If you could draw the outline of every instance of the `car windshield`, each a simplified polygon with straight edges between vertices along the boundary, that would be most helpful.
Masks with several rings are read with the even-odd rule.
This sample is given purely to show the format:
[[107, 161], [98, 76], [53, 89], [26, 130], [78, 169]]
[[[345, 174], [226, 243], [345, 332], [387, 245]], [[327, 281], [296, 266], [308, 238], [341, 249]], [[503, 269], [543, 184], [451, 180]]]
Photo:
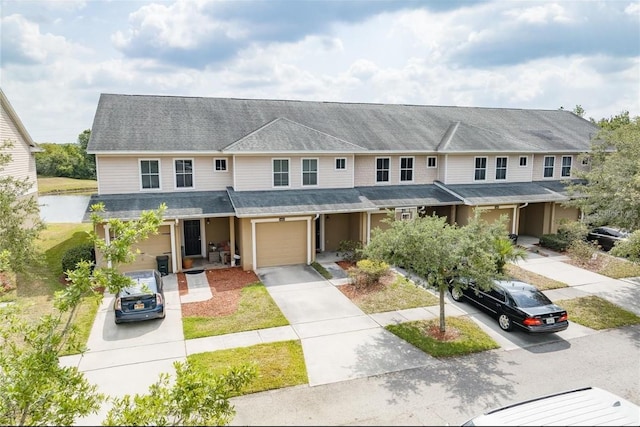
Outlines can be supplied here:
[[512, 290], [511, 294], [516, 303], [517, 306], [525, 308], [541, 306], [553, 304], [550, 300], [542, 293], [536, 290], [524, 290]]
[[153, 274], [140, 274], [130, 273], [126, 275], [132, 279], [134, 283], [134, 285], [125, 288], [121, 291], [121, 295], [153, 294], [157, 292], [157, 288], [154, 276]]

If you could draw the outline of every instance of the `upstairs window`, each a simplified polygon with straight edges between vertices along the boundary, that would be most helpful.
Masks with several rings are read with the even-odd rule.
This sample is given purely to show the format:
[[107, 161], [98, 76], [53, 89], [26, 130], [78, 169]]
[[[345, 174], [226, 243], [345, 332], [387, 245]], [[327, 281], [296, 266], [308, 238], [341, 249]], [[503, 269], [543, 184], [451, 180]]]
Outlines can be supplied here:
[[572, 157], [570, 156], [564, 156], [562, 157], [562, 161], [561, 176], [564, 177], [571, 177]]
[[302, 159], [302, 186], [313, 186], [318, 184], [318, 159]]
[[179, 159], [181, 160], [175, 160], [176, 184], [177, 188], [193, 188], [193, 160]]
[[549, 178], [553, 177], [554, 173], [554, 169], [555, 157], [553, 156], [545, 156], [544, 158], [543, 175], [544, 178]]
[[433, 156], [429, 156], [428, 158], [427, 156], [427, 168], [436, 168], [437, 166], [437, 157]]
[[222, 172], [227, 171], [227, 159], [215, 159], [214, 162], [214, 170], [218, 172]]
[[486, 178], [487, 158], [485, 157], [476, 157], [475, 160], [475, 165], [474, 180], [478, 181], [485, 180]]
[[506, 180], [507, 166], [507, 157], [497, 157], [496, 160], [496, 172], [495, 179], [498, 180]]
[[413, 171], [414, 157], [400, 157], [400, 182], [408, 182], [413, 181]]
[[376, 158], [376, 182], [389, 182], [389, 176], [390, 158]]
[[141, 160], [140, 163], [141, 179], [141, 183], [142, 189], [159, 189], [160, 185], [159, 160]]
[[346, 165], [347, 159], [345, 158], [336, 158], [335, 161], [335, 169], [338, 170], [344, 170], [346, 169]]
[[273, 187], [284, 187], [289, 186], [289, 159], [273, 159]]

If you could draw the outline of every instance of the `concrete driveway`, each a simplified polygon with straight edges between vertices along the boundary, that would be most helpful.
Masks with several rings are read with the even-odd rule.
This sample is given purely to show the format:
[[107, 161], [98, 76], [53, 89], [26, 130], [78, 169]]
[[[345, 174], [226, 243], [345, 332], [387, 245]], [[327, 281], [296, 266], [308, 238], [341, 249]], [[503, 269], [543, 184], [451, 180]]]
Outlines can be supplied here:
[[[90, 383], [98, 385], [99, 391], [113, 397], [127, 394], [146, 393], [150, 385], [156, 382], [162, 372], [172, 374], [175, 370], [172, 364], [176, 361], [186, 361], [186, 355], [179, 293], [175, 275], [171, 275], [163, 277], [166, 308], [166, 318], [115, 325], [113, 305], [114, 294], [105, 294], [96, 316], [87, 344], [88, 350], [85, 354], [62, 357], [60, 361], [62, 366], [75, 366], [83, 372]], [[100, 425], [104, 419], [108, 408], [106, 407], [97, 414], [78, 420], [77, 425]]]
[[438, 364], [437, 360], [387, 331], [370, 316], [364, 313], [334, 286], [330, 281], [326, 280], [310, 266], [304, 265], [260, 268], [256, 273], [301, 340], [310, 386], [368, 377], [390, 372]]

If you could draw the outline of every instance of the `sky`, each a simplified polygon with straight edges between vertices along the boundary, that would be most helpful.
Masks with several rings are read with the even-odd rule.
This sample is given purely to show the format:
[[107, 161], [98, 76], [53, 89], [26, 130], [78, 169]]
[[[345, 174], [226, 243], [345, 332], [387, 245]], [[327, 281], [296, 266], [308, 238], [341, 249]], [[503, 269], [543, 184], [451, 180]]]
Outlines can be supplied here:
[[444, 0], [433, 1], [371, 0], [174, 0], [168, 1], [86, 0], [1, 0], [0, 86], [35, 142], [75, 143], [80, 132], [91, 128], [100, 93], [377, 103], [572, 110], [579, 104], [585, 111], [584, 117], [599, 120], [628, 111], [632, 117], [640, 115], [640, 2], [623, 0], [588, 1]]

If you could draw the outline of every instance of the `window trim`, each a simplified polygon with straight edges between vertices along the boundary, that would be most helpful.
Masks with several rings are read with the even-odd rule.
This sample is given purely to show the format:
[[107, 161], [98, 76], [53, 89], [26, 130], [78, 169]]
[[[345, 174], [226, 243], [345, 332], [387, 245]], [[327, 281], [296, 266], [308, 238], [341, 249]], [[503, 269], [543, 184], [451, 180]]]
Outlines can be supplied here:
[[[174, 180], [174, 187], [176, 190], [195, 189], [195, 162], [193, 158], [184, 158], [178, 157], [180, 158], [173, 158]], [[192, 185], [188, 186], [178, 187], [178, 174], [176, 162], [178, 161], [191, 161], [191, 181]]]
[[[391, 159], [390, 157], [376, 157], [375, 160], [374, 170], [375, 176], [375, 183], [389, 183], [390, 181]], [[385, 180], [378, 180], [378, 172], [384, 172], [385, 170], [386, 169], [378, 169], [378, 160], [387, 160], [388, 166], [387, 170], [386, 168], [387, 175], [387, 179]]]
[[[336, 171], [346, 171], [347, 169], [347, 158], [345, 157], [336, 157], [334, 160], [334, 166]], [[339, 160], [343, 161], [344, 165], [342, 168], [338, 168], [338, 161], [341, 161]]]
[[[487, 173], [488, 157], [486, 156], [475, 156], [474, 159], [474, 181], [487, 181], [487, 176], [486, 178]], [[480, 159], [484, 159], [484, 168], [478, 168], [477, 165], [477, 161]], [[477, 178], [477, 172], [478, 172], [483, 170], [484, 174], [483, 178]]]
[[[429, 169], [437, 168], [437, 156], [427, 156], [426, 161], [426, 167]], [[430, 160], [433, 160], [433, 166], [430, 166], [429, 163]]]
[[[527, 167], [528, 165], [528, 160], [529, 156], [520, 156], [519, 159], [519, 167]], [[524, 159], [524, 163], [523, 165], [523, 161]]]
[[[155, 191], [162, 190], [161, 159], [159, 158], [139, 158], [138, 161], [139, 177], [139, 181], [140, 191]], [[143, 188], [142, 175], [142, 161], [149, 161], [149, 162], [153, 161], [157, 162], [158, 166], [158, 187], [148, 188]]]
[[[561, 159], [561, 178], [569, 178], [572, 176], [573, 160], [573, 156], [571, 155], [563, 155]], [[569, 164], [565, 166], [565, 159], [569, 159]], [[568, 173], [569, 174], [565, 175], [565, 169], [568, 168]]]
[[[214, 158], [213, 161], [213, 165], [214, 173], [226, 173], [229, 171], [228, 166], [228, 159], [226, 158]], [[217, 169], [217, 162], [220, 161], [224, 161], [225, 163], [225, 168], [223, 169]]]
[[[409, 183], [414, 182], [415, 178], [415, 156], [400, 156], [399, 159], [399, 182], [402, 183]], [[402, 160], [405, 159], [411, 159], [411, 168], [402, 168]], [[411, 180], [403, 180], [402, 178], [402, 174], [405, 170], [410, 172], [411, 176]]]
[[[277, 157], [275, 158], [271, 158], [272, 173], [271, 174], [271, 182], [272, 188], [276, 189], [283, 188], [291, 188], [291, 163], [290, 158], [285, 158]], [[286, 171], [287, 177], [287, 185], [275, 185], [275, 173], [274, 163], [276, 160], [281, 161], [286, 161], [288, 170]], [[282, 173], [281, 171], [277, 173]]]
[[[543, 157], [543, 169], [542, 178], [545, 179], [550, 179], [554, 178], [555, 170], [555, 156], [551, 156], [547, 155]], [[551, 171], [551, 175], [550, 176], [546, 176], [545, 174], [548, 169], [552, 170]], [[547, 159], [552, 159], [551, 165], [549, 167], [547, 164]]]
[[[506, 181], [507, 179], [508, 165], [508, 156], [496, 156], [495, 159], [495, 180], [498, 181]], [[499, 169], [498, 164], [499, 159], [504, 159], [505, 163], [504, 168], [500, 167]], [[504, 170], [504, 175], [503, 179], [498, 177], [498, 172]]]
[[[301, 187], [318, 187], [319, 185], [319, 163], [320, 163], [318, 158], [301, 158]], [[304, 173], [305, 175], [304, 166], [304, 162], [310, 160], [315, 161], [315, 167], [316, 165], [315, 173], [316, 183], [314, 184], [305, 184], [304, 181]], [[311, 172], [306, 172], [309, 173]]]

